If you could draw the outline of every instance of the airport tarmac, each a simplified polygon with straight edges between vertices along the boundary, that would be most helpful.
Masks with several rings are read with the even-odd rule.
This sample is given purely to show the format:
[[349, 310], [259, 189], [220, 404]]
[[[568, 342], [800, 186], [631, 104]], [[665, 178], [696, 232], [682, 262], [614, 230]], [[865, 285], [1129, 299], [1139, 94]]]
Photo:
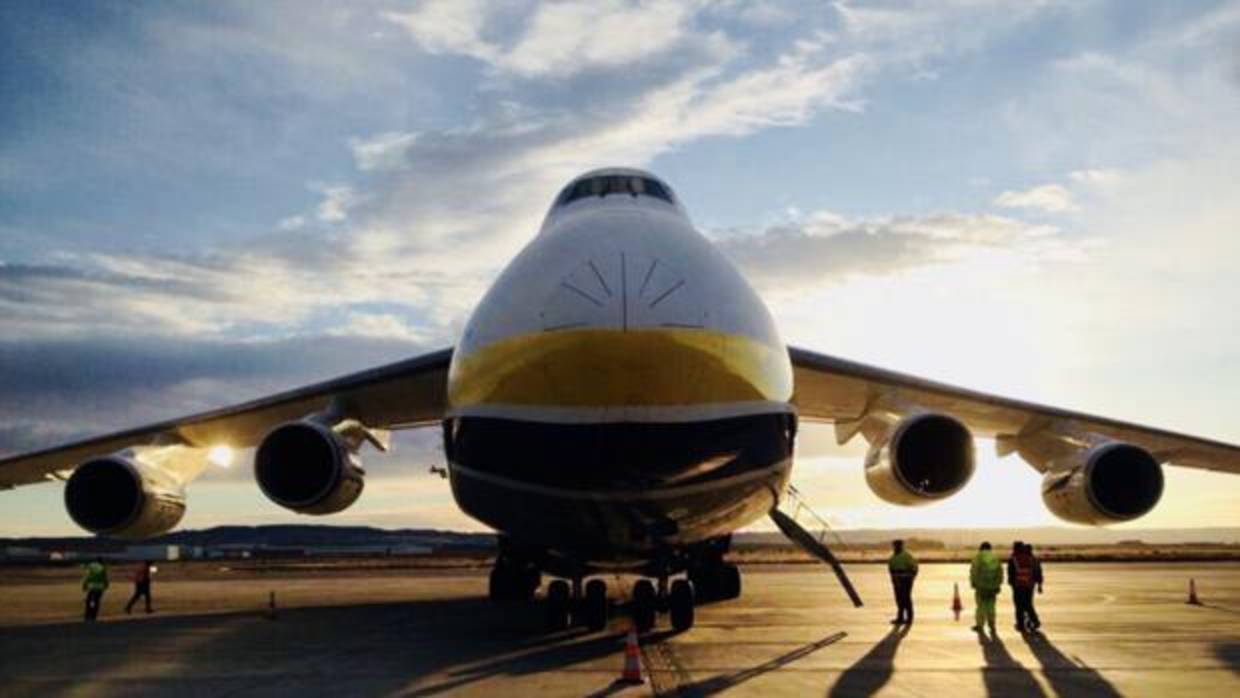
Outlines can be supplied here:
[[[0, 588], [0, 696], [407, 696], [464, 695], [507, 696], [654, 695], [871, 696], [1240, 696], [1240, 563], [1217, 564], [1049, 564], [1045, 594], [1038, 598], [1045, 635], [1023, 637], [1012, 628], [1010, 595], [1000, 596], [999, 640], [982, 642], [970, 631], [972, 606], [964, 565], [924, 565], [915, 590], [917, 623], [905, 633], [891, 630], [892, 600], [883, 568], [873, 565], [849, 566], [867, 607], [853, 610], [826, 567], [804, 565], [745, 567], [743, 598], [699, 608], [696, 627], [674, 635], [662, 624], [641, 642], [647, 684], [625, 688], [614, 683], [623, 665], [623, 619], [607, 632], [543, 634], [539, 606], [493, 604], [485, 600], [486, 576], [482, 571], [311, 572], [285, 569], [233, 575], [217, 568], [204, 578], [173, 572], [155, 583], [157, 614], [125, 616], [122, 609], [131, 589], [120, 569], [114, 571], [101, 622], [89, 626], [78, 621], [80, 597], [70, 571], [43, 580], [11, 574]], [[953, 583], [960, 583], [966, 609], [958, 622], [950, 611]], [[1185, 605], [1189, 577], [1195, 578], [1204, 606]], [[265, 617], [269, 590], [277, 594], [276, 618]]]

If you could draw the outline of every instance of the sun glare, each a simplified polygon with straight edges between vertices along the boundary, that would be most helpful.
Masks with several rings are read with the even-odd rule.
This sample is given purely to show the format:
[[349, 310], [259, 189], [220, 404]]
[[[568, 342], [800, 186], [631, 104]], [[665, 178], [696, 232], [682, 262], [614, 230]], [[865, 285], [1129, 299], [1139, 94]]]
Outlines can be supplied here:
[[229, 468], [232, 463], [234, 455], [233, 450], [228, 446], [222, 444], [211, 449], [207, 456], [207, 461], [211, 464], [221, 468]]

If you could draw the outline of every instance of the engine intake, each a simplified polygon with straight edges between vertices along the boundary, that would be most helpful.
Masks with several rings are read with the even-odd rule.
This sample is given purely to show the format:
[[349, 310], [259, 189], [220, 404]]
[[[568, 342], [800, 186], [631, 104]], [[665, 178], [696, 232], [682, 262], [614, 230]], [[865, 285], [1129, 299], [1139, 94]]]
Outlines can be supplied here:
[[1110, 442], [1081, 452], [1044, 477], [1042, 491], [1044, 503], [1053, 514], [1066, 521], [1091, 525], [1102, 525], [1136, 519], [1151, 511], [1161, 498], [1164, 486], [1164, 478], [1161, 465], [1148, 451], [1128, 443]]
[[89, 461], [75, 469], [64, 490], [65, 505], [70, 516], [81, 528], [96, 534], [127, 538], [142, 538], [162, 534], [174, 528], [184, 516], [186, 507], [183, 490], [166, 482], [167, 478], [144, 464], [125, 456], [113, 455]]
[[355, 454], [333, 430], [317, 422], [299, 421], [278, 426], [265, 437], [257, 449], [254, 463], [256, 480], [264, 494], [275, 503], [299, 513], [319, 515], [339, 512], [353, 504], [361, 494], [364, 483], [364, 472]]
[[945, 498], [960, 490], [971, 479], [975, 466], [975, 455], [972, 435], [964, 425], [950, 416], [933, 413], [924, 413], [903, 418], [886, 437], [875, 441], [867, 454], [865, 472], [867, 484], [876, 495], [888, 502], [901, 505], [918, 505]]

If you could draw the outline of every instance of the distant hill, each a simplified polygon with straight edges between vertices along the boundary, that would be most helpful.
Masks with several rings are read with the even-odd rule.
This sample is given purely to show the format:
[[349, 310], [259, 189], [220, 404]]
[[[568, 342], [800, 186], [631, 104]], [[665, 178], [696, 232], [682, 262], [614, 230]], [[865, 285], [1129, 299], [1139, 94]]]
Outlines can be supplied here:
[[[494, 547], [496, 539], [493, 533], [470, 533], [429, 529], [405, 529], [391, 530], [359, 526], [305, 525], [265, 525], [261, 526], [224, 526], [207, 529], [178, 531], [147, 540], [142, 543], [157, 545], [284, 547], [359, 546], [426, 546], [438, 549], [466, 548], [477, 549]], [[1217, 543], [1240, 544], [1240, 528], [1144, 529], [1121, 530], [1056, 527], [1035, 528], [967, 529], [860, 529], [835, 531], [844, 544], [872, 545], [898, 538], [937, 541], [952, 547], [974, 546], [987, 539], [999, 547], [1018, 539], [1041, 545], [1107, 545], [1139, 541], [1150, 544]], [[71, 549], [129, 545], [133, 542], [86, 536], [47, 538], [0, 538], [0, 546]], [[738, 545], [786, 545], [787, 541], [777, 532], [741, 532], [734, 538]]]
[[[487, 548], [495, 545], [495, 535], [488, 533], [468, 533], [427, 529], [389, 530], [360, 526], [302, 525], [265, 525], [261, 526], [224, 526], [207, 529], [178, 531], [141, 541], [142, 544], [157, 545], [277, 547], [368, 546], [380, 545], [397, 546], [417, 545], [437, 548]], [[111, 544], [121, 548], [134, 542], [87, 536], [77, 537], [0, 539], [0, 546], [74, 549], [83, 546], [94, 549]]]

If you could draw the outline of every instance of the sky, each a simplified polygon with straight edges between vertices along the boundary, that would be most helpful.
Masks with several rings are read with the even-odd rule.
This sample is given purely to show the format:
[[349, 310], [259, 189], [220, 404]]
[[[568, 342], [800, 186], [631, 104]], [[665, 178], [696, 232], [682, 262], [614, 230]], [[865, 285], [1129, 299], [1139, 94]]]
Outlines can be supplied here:
[[[533, 235], [554, 194], [574, 175], [598, 166], [646, 167], [672, 184], [695, 222], [752, 279], [792, 344], [968, 387], [1238, 443], [1240, 252], [1240, 3], [1110, 1], [795, 2], [570, 0], [544, 3], [459, 0], [412, 2], [14, 2], [0, 3], [0, 453], [13, 453], [230, 403], [450, 345], [491, 280]], [[884, 504], [865, 487], [860, 449], [834, 447], [827, 427], [804, 428], [793, 479], [831, 524], [841, 527], [998, 526], [1056, 524], [1039, 500], [1037, 472], [982, 442], [978, 474], [962, 494], [913, 510]], [[393, 455], [366, 454], [368, 490], [354, 507], [325, 521], [388, 527], [480, 528], [454, 508], [446, 482], [428, 472], [444, 458], [432, 431], [400, 433]], [[1240, 526], [1237, 477], [1168, 468], [1165, 497], [1155, 512], [1127, 527]], [[194, 483], [183, 527], [311, 521], [264, 500], [243, 464]], [[0, 494], [0, 536], [75, 533], [55, 484]]]

